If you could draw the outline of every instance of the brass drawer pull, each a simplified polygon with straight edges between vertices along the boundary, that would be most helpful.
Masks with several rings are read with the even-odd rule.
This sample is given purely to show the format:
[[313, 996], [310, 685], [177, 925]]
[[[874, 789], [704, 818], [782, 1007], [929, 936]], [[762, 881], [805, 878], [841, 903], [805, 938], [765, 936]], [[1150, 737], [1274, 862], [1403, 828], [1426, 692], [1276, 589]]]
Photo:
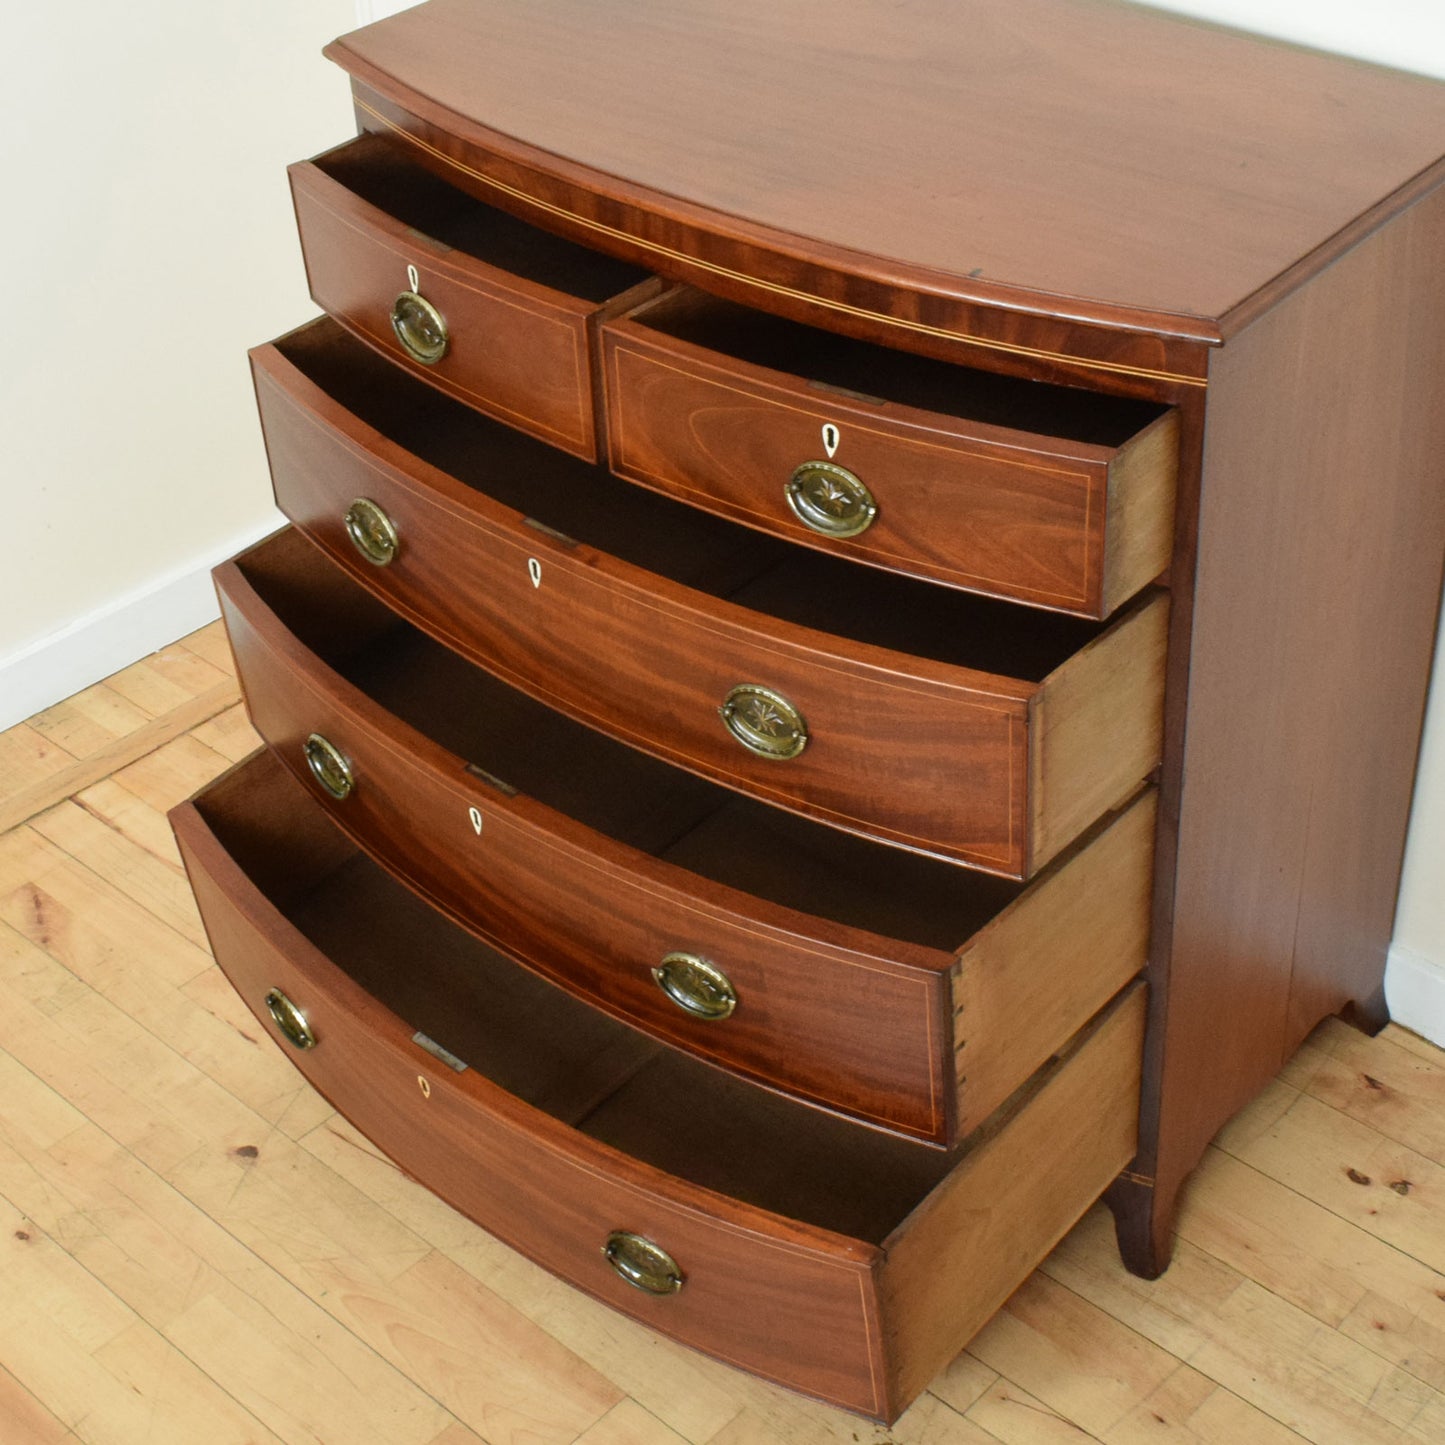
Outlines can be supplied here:
[[610, 1234], [602, 1250], [610, 1266], [619, 1277], [635, 1288], [654, 1295], [666, 1295], [676, 1293], [682, 1288], [685, 1278], [674, 1259], [658, 1245], [635, 1233], [619, 1230]]
[[399, 539], [395, 526], [385, 511], [372, 500], [362, 497], [353, 501], [344, 516], [344, 525], [349, 538], [358, 552], [368, 561], [378, 566], [390, 565], [399, 550]]
[[852, 472], [831, 462], [809, 461], [796, 468], [785, 487], [785, 494], [789, 507], [803, 524], [826, 537], [844, 538], [858, 535], [870, 526], [878, 511], [877, 504], [869, 488]]
[[280, 989], [271, 989], [265, 996], [264, 1001], [273, 1021], [286, 1039], [299, 1050], [305, 1051], [314, 1048], [317, 1041], [303, 1012]]
[[304, 753], [311, 772], [322, 788], [334, 799], [343, 800], [349, 796], [355, 786], [350, 763], [328, 740], [318, 733], [309, 735], [304, 745]]
[[391, 324], [401, 346], [415, 360], [426, 365], [433, 365], [445, 357], [449, 344], [449, 331], [445, 320], [437, 308], [414, 290], [405, 290], [398, 295], [391, 309]]
[[714, 1021], [728, 1018], [737, 1007], [738, 997], [735, 989], [723, 971], [701, 956], [684, 952], [673, 952], [666, 955], [658, 966], [652, 969], [652, 976], [664, 993], [683, 1010], [700, 1019]]
[[718, 712], [730, 733], [749, 750], [763, 757], [781, 760], [793, 758], [802, 752], [808, 741], [808, 731], [801, 713], [783, 696], [763, 686], [746, 684], [733, 687]]

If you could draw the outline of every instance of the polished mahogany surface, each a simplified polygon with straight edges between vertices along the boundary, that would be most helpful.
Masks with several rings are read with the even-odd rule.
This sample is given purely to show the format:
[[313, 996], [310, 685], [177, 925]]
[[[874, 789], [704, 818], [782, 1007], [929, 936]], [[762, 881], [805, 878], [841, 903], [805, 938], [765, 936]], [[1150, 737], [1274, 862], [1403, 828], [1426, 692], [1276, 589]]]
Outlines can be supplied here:
[[[590, 1294], [658, 1330], [726, 1361], [852, 1409], [891, 1420], [1015, 1287], [1020, 1266], [1046, 1252], [1127, 1158], [1135, 1136], [1143, 991], [1129, 989], [990, 1122], [952, 1152], [935, 1151], [789, 1102], [649, 1041], [562, 994], [453, 927], [369, 861], [356, 855], [265, 752], [225, 775], [170, 815], [218, 962], [260, 1023], [319, 1091], [395, 1162], [508, 1243]], [[667, 1250], [676, 1280], [660, 1292], [635, 1288], [609, 1269], [601, 1245], [621, 1227]], [[1057, 1170], [1068, 1187], [1038, 1187], [1045, 1170]], [[297, 1012], [311, 1043], [293, 1049]]]
[[[311, 297], [352, 332], [394, 363], [472, 407], [588, 460], [596, 459], [590, 318], [615, 296], [641, 286], [644, 293], [660, 285], [641, 270], [545, 233], [474, 200], [411, 163], [399, 147], [377, 136], [364, 136], [289, 170]], [[420, 291], [442, 338], [438, 355], [415, 354], [396, 329], [394, 305]]]
[[[1091, 617], [1104, 617], [1168, 567], [1178, 449], [1176, 417], [1158, 406], [966, 368], [805, 326], [686, 287], [675, 287], [600, 325], [610, 465], [617, 475], [762, 530], [854, 560], [973, 590]], [[802, 479], [824, 466], [839, 468], [812, 485]]]
[[[563, 1277], [722, 1359], [892, 1421], [1106, 1188], [1128, 1267], [1152, 1277], [1168, 1262], [1179, 1190], [1209, 1141], [1328, 1012], [1383, 1023], [1383, 977], [1444, 558], [1445, 86], [1108, 0], [608, 0], [431, 0], [328, 49], [350, 76], [361, 141], [297, 169], [308, 248], [345, 280], [312, 293], [350, 326], [358, 242], [308, 212], [307, 186], [375, 240], [381, 303], [398, 281], [545, 287], [570, 326], [565, 366], [492, 319], [465, 328], [503, 360], [481, 402], [397, 365], [381, 322], [347, 337], [329, 317], [253, 354], [277, 496], [299, 530], [272, 542], [302, 566], [280, 583], [252, 554], [220, 572], [252, 719], [293, 772], [319, 724], [352, 791], [275, 791], [246, 769], [176, 817], [216, 953], [263, 1023], [265, 987], [295, 987], [329, 1041], [300, 1058], [305, 1074], [401, 1167]], [[658, 1021], [646, 963], [666, 946], [644, 891], [778, 944], [739, 963], [735, 1043], [710, 1052]], [[564, 1118], [449, 1031], [482, 976], [538, 998], [565, 1054], [499, 1053], [589, 1097]], [[878, 484], [878, 525], [818, 544], [763, 509], [805, 500], [793, 453], [815, 444]], [[643, 1314], [630, 1286], [598, 1285], [597, 1200], [612, 1220], [686, 1246], [681, 1311]], [[926, 1018], [844, 986], [809, 1036], [810, 939], [923, 979]], [[222, 833], [232, 787], [290, 849], [330, 813], [349, 840], [289, 869]], [[914, 870], [1038, 879], [1000, 909], [962, 928]], [[410, 1031], [419, 1005], [471, 1069], [434, 1081]], [[969, 506], [920, 457], [919, 432], [969, 450]], [[1009, 491], [1008, 455], [1068, 459], [1076, 480]], [[623, 1068], [600, 1095], [570, 1059], [595, 1036]], [[889, 855], [868, 897], [828, 861]], [[985, 748], [974, 712], [986, 688], [1011, 738]], [[384, 558], [345, 520], [362, 499], [380, 518]], [[795, 839], [816, 842], [823, 869], [800, 881]], [[587, 756], [627, 758], [577, 786]], [[759, 733], [736, 730], [750, 683]], [[653, 369], [623, 374], [619, 339]], [[480, 734], [505, 722], [505, 760]], [[660, 779], [660, 809], [629, 779]], [[411, 255], [429, 235], [447, 264]], [[450, 827], [471, 854], [443, 856]]]
[[1144, 326], [1174, 335], [1217, 339], [1220, 319], [1311, 254], [1438, 160], [1445, 128], [1445, 90], [1433, 83], [1107, 0], [791, 0], [680, 0], [661, 8], [647, 0], [533, 0], [433, 0], [334, 44], [330, 56], [396, 105], [542, 168], [580, 190], [620, 198], [670, 217], [667, 244], [695, 256], [688, 230], [754, 235], [778, 256], [807, 259], [840, 275], [861, 275], [1069, 318]]
[[[1105, 812], [1131, 796], [1158, 761], [1165, 599], [1149, 593], [1099, 632], [1098, 625], [941, 588], [785, 545], [630, 486], [482, 418], [396, 372], [330, 323], [315, 323], [254, 354], [258, 393], [278, 504], [319, 546], [395, 611], [504, 681], [621, 740], [759, 798], [842, 827], [1013, 877], [1027, 878]], [[805, 745], [787, 758], [762, 756], [730, 732], [719, 711], [740, 683], [761, 686], [796, 710]], [[360, 558], [342, 521], [355, 497], [366, 497], [389, 515], [400, 539], [395, 561], [382, 568]]]

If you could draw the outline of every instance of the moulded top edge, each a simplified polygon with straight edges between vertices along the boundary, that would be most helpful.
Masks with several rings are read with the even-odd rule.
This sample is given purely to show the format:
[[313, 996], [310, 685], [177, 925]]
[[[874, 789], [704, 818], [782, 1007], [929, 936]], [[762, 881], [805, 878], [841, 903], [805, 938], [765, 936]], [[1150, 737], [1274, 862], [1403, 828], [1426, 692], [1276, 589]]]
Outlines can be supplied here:
[[453, 134], [473, 126], [498, 148], [551, 176], [554, 199], [579, 192], [641, 211], [650, 225], [617, 218], [692, 259], [738, 255], [765, 280], [769, 261], [816, 268], [814, 290], [836, 298], [877, 286], [1206, 344], [1220, 341], [1222, 320], [1382, 207], [1445, 152], [1445, 85], [1107, 0], [914, 0], [900, 7], [869, 0], [677, 0], [663, 11], [645, 0], [431, 1], [336, 41], [327, 53], [361, 81]]

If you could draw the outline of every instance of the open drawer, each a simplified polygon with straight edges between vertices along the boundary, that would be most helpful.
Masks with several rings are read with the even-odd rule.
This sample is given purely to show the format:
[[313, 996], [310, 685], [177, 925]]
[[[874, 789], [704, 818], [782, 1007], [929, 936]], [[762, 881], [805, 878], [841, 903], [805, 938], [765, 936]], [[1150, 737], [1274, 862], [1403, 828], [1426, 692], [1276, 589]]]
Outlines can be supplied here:
[[601, 326], [610, 462], [615, 473], [740, 522], [860, 561], [995, 596], [1097, 618], [1107, 616], [1167, 568], [1171, 553], [1178, 452], [1177, 415], [1159, 406], [968, 369], [825, 332], [682, 287], [645, 301]]
[[286, 531], [217, 570], [218, 590], [252, 719], [262, 735], [342, 829], [390, 871], [482, 938], [580, 997], [655, 1036], [761, 1083], [871, 1123], [946, 1144], [974, 1128], [1145, 966], [1155, 814], [1151, 790], [1028, 888], [810, 823], [676, 770], [547, 710], [396, 619], [294, 531]]
[[486, 420], [396, 373], [324, 319], [252, 354], [277, 499], [283, 511], [329, 555], [391, 608], [507, 682], [620, 740], [754, 796], [834, 825], [1015, 878], [1028, 877], [1138, 788], [1159, 760], [1168, 598], [1147, 593], [1105, 626], [938, 587], [793, 546], [634, 487]]
[[397, 1164], [502, 1239], [585, 1291], [678, 1340], [791, 1387], [879, 1418], [893, 1419], [1020, 1282], [1133, 1155], [1144, 1006], [1140, 987], [1125, 995], [968, 1142], [945, 1154], [791, 1104], [654, 1043], [549, 987], [441, 918], [352, 847], [267, 753], [258, 754], [171, 815], [216, 957], [244, 999], [314, 1085]]
[[624, 294], [634, 300], [653, 284], [646, 272], [538, 230], [466, 195], [410, 161], [402, 149], [381, 136], [365, 135], [289, 169], [310, 293], [320, 306], [384, 355], [462, 402], [588, 460], [597, 457], [591, 319]]

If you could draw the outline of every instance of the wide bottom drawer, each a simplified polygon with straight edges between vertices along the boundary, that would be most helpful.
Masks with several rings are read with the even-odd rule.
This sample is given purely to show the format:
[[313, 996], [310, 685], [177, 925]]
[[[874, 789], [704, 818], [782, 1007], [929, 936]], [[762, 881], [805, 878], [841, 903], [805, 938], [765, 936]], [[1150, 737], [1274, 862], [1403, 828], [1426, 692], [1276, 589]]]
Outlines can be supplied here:
[[1126, 1164], [1134, 1150], [1143, 1018], [1143, 991], [1133, 987], [971, 1139], [947, 1154], [794, 1104], [662, 1046], [571, 998], [452, 926], [355, 849], [268, 754], [257, 754], [171, 815], [218, 962], [314, 1086], [402, 1167], [489, 1230], [581, 1289], [681, 1341], [768, 1378], [877, 1418], [894, 1419]]

